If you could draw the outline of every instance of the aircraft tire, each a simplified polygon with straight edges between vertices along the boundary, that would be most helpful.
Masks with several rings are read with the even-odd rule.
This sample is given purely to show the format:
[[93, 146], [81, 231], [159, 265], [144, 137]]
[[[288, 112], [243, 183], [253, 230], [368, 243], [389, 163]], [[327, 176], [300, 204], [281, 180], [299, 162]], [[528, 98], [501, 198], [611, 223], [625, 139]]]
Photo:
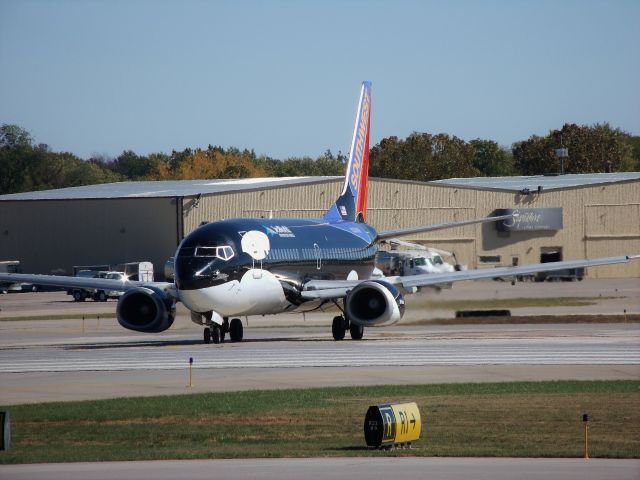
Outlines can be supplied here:
[[230, 323], [229, 334], [230, 332], [230, 338], [232, 342], [241, 342], [243, 338], [243, 326], [241, 320], [237, 318], [233, 318]]
[[351, 339], [354, 340], [360, 340], [363, 338], [364, 330], [364, 326], [355, 324], [356, 323], [351, 323], [349, 328], [350, 332]]
[[214, 344], [218, 344], [221, 343], [222, 337], [221, 332], [222, 334], [221, 329], [219, 325], [213, 325], [211, 329], [211, 339]]
[[203, 335], [204, 342], [205, 344], [209, 344], [211, 341], [211, 333], [210, 328], [206, 327], [204, 330]]
[[332, 332], [334, 340], [339, 341], [344, 339], [346, 333], [345, 322], [345, 318], [341, 316], [337, 316], [333, 318], [332, 327]]

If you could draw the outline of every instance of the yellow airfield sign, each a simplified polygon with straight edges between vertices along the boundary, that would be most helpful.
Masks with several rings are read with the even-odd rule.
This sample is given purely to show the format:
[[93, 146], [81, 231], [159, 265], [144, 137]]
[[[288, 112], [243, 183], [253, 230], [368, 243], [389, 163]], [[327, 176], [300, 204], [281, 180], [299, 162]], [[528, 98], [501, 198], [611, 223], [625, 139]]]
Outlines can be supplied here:
[[365, 439], [368, 446], [374, 447], [389, 446], [401, 444], [408, 444], [420, 438], [421, 432], [421, 419], [419, 410], [415, 402], [406, 402], [394, 404], [385, 404], [370, 406], [365, 417], [364, 427]]

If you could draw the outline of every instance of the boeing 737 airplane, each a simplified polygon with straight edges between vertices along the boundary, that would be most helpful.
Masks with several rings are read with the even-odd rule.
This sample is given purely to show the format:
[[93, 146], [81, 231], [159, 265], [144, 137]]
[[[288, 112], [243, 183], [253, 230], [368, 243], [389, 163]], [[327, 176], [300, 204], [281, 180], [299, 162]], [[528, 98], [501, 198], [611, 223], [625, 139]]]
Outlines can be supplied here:
[[538, 272], [627, 262], [638, 255], [538, 264], [523, 266], [387, 277], [372, 279], [378, 242], [404, 235], [484, 222], [492, 222], [507, 219], [510, 215], [378, 232], [366, 223], [371, 99], [371, 82], [362, 83], [346, 175], [341, 194], [321, 219], [262, 219], [246, 218], [217, 221], [200, 226], [183, 239], [175, 252], [175, 283], [125, 281], [27, 274], [0, 274], [0, 281], [124, 291], [117, 304], [117, 320], [123, 327], [140, 332], [161, 332], [171, 327], [175, 317], [175, 302], [182, 302], [191, 312], [192, 321], [204, 327], [204, 342], [220, 343], [228, 332], [232, 341], [242, 341], [243, 327], [239, 316], [274, 314], [293, 311], [307, 311], [327, 303], [334, 303], [343, 313], [333, 318], [332, 331], [335, 340], [343, 340], [348, 329], [353, 340], [362, 339], [365, 327], [389, 325], [398, 321], [404, 314], [403, 293], [414, 293], [418, 287], [485, 278], [510, 277]]

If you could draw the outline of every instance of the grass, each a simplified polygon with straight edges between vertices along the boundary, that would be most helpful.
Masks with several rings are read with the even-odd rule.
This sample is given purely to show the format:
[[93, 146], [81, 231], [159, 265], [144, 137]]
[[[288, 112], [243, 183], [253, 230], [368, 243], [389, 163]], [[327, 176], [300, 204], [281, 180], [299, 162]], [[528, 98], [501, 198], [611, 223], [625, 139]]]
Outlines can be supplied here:
[[456, 310], [469, 310], [486, 309], [505, 308], [550, 307], [571, 307], [588, 306], [597, 304], [599, 300], [606, 299], [613, 299], [619, 297], [600, 297], [596, 300], [588, 297], [562, 297], [540, 298], [530, 298], [487, 299], [459, 300], [425, 300], [416, 302], [416, 304], [431, 309]]
[[640, 314], [629, 314], [625, 315], [540, 315], [518, 316], [509, 316], [467, 317], [453, 318], [404, 320], [402, 325], [451, 325], [484, 324], [556, 324], [560, 323], [565, 324], [590, 323], [640, 323]]
[[[590, 456], [595, 457], [640, 458], [640, 381], [559, 381], [555, 382], [530, 382], [357, 387], [217, 393], [10, 406], [13, 424], [13, 445], [11, 450], [0, 453], [0, 463], [15, 463], [197, 458], [355, 456], [514, 456], [581, 457], [583, 428], [580, 416], [587, 411], [590, 415]], [[369, 405], [407, 399], [418, 402], [423, 422], [423, 435], [411, 450], [378, 451], [366, 449], [363, 436], [364, 416]]]
[[104, 319], [116, 318], [116, 312], [107, 312], [105, 313], [97, 313], [75, 314], [44, 315], [32, 315], [22, 316], [0, 317], [0, 322], [5, 321], [30, 321], [53, 320], [86, 319], [94, 319], [98, 317]]

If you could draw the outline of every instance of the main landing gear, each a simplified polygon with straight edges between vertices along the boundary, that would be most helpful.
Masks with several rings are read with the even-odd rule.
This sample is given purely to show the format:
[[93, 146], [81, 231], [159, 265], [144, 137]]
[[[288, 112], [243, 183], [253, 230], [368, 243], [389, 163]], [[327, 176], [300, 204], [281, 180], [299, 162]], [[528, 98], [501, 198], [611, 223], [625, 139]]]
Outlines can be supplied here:
[[332, 324], [332, 332], [334, 340], [338, 341], [344, 339], [347, 329], [349, 330], [350, 334], [352, 340], [362, 340], [364, 332], [364, 327], [351, 322], [343, 315], [334, 317]]
[[226, 334], [228, 333], [232, 342], [240, 342], [243, 338], [243, 326], [241, 320], [237, 318], [231, 319], [231, 322], [226, 316], [223, 320], [222, 326], [212, 322], [211, 325], [204, 328], [203, 335], [204, 344], [214, 343], [215, 344], [224, 343]]

